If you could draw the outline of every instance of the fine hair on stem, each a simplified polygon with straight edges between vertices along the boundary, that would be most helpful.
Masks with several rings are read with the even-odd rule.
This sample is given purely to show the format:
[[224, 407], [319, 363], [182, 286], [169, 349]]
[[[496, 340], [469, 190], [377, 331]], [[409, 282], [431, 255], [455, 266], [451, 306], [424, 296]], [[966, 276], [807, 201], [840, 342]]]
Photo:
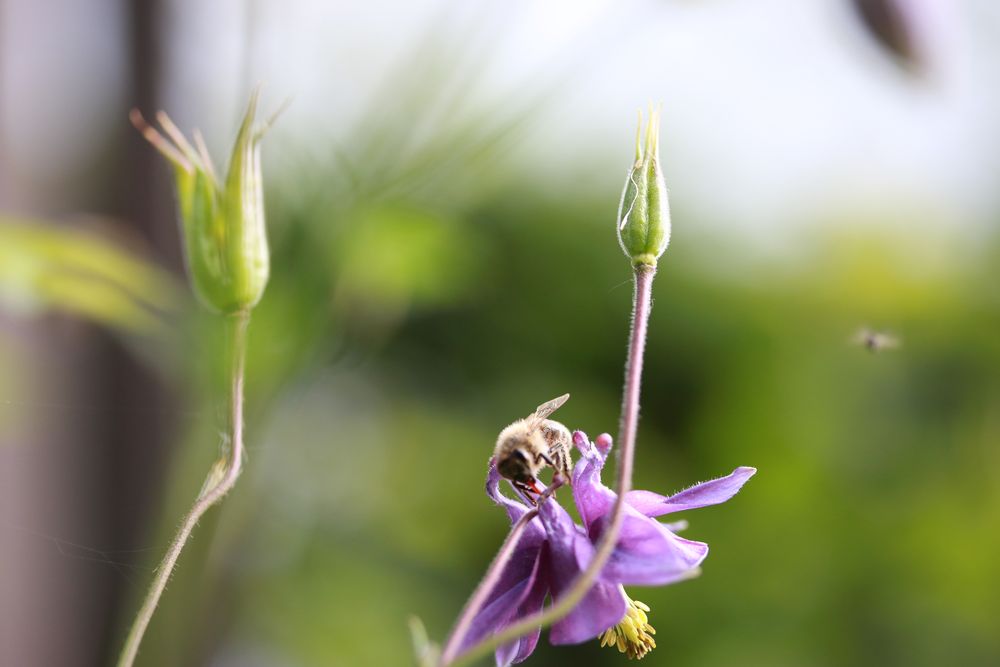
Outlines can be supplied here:
[[184, 517], [163, 558], [156, 570], [154, 579], [133, 621], [117, 663], [118, 667], [130, 667], [134, 664], [143, 638], [179, 558], [195, 527], [208, 510], [221, 501], [235, 485], [240, 474], [244, 455], [243, 429], [244, 372], [249, 311], [243, 310], [226, 317], [227, 342], [230, 354], [229, 374], [230, 378], [228, 420], [229, 446], [210, 471], [203, 488], [193, 505]]

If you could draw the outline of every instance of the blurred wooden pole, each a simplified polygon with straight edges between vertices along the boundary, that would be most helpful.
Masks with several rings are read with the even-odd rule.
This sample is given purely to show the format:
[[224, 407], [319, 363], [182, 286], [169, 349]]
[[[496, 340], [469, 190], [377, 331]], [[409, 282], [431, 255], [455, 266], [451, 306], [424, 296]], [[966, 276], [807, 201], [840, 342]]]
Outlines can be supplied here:
[[[115, 338], [103, 333], [99, 342], [104, 371], [103, 398], [110, 409], [103, 413], [112, 418], [105, 423], [105, 456], [109, 482], [103, 499], [115, 543], [159, 550], [149, 541], [155, 538], [169, 455], [167, 449], [175, 432], [171, 415], [175, 412], [166, 388], [150, 370], [144, 367]], [[121, 110], [121, 155], [111, 182], [120, 184], [110, 192], [116, 215], [127, 222], [150, 247], [156, 260], [181, 272], [182, 262], [167, 173], [161, 161], [127, 122], [128, 109], [135, 106], [149, 113], [158, 108], [165, 42], [164, 3], [160, 0], [123, 0], [122, 9], [125, 19], [128, 59], [127, 106]], [[111, 603], [104, 635], [100, 664], [112, 664], [120, 649], [123, 634], [134, 611], [136, 597], [149, 575], [144, 569], [134, 582], [119, 580], [110, 592]]]
[[[128, 564], [146, 560], [146, 554], [128, 550], [149, 547], [151, 518], [161, 493], [166, 446], [171, 438], [170, 400], [161, 382], [106, 330], [61, 314], [0, 316], [0, 338], [4, 345], [0, 368], [14, 379], [4, 386], [0, 431], [0, 665], [108, 665], [119, 648], [122, 616], [131, 612], [133, 572]], [[95, 94], [127, 101], [119, 108], [108, 106], [107, 112], [119, 115], [118, 131], [99, 144], [118, 147], [117, 153], [87, 155], [88, 171], [67, 175], [72, 184], [49, 178], [43, 169], [24, 171], [0, 157], [0, 210], [34, 216], [96, 211], [133, 222], [136, 235], [153, 248], [156, 260], [180, 267], [169, 192], [162, 168], [127, 123], [129, 106], [155, 107], [161, 67], [161, 0], [101, 0], [87, 14], [93, 22], [74, 29], [99, 31], [100, 40], [124, 39], [125, 95], [119, 98], [118, 78], [94, 81]], [[21, 110], [14, 120], [0, 117], [0, 139], [9, 139], [29, 117], [22, 110], [40, 102], [49, 83], [64, 84], [67, 76], [93, 76], [93, 40], [59, 41], [68, 20], [58, 5], [39, 10], [27, 2], [4, 3], [5, 37], [15, 37], [0, 52], [17, 69], [4, 84], [8, 108]], [[68, 97], [38, 113], [42, 119], [82, 133], [94, 129], [75, 115], [74, 99]], [[59, 65], [35, 52], [59, 53]]]

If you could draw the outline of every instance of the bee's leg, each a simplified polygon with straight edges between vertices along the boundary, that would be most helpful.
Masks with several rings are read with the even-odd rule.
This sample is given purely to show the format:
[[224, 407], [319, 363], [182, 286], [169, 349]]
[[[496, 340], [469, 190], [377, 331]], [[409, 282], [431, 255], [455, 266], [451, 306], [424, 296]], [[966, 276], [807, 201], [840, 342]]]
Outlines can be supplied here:
[[[568, 467], [558, 451], [552, 451], [553, 459], [543, 453], [539, 453], [539, 457], [543, 460], [553, 469], [554, 473], [553, 480], [557, 477], [562, 479], [563, 483], [569, 484], [571, 480], [568, 473]], [[553, 492], [552, 496], [555, 496], [555, 492]]]
[[572, 485], [571, 464], [571, 460], [565, 447], [560, 446], [552, 451], [555, 463], [549, 462], [553, 468], [564, 480], [568, 484]]
[[544, 453], [540, 452], [536, 456], [536, 462], [544, 461], [550, 466], [554, 468], [556, 467], [552, 459]]

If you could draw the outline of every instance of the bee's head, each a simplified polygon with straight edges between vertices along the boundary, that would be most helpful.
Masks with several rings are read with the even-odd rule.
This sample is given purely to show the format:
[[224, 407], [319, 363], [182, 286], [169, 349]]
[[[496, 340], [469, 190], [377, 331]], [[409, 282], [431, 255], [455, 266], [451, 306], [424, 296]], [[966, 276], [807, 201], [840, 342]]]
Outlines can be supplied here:
[[530, 464], [528, 456], [519, 448], [515, 448], [510, 451], [508, 455], [500, 457], [497, 463], [497, 471], [504, 477], [510, 480], [527, 484], [534, 481], [534, 474]]

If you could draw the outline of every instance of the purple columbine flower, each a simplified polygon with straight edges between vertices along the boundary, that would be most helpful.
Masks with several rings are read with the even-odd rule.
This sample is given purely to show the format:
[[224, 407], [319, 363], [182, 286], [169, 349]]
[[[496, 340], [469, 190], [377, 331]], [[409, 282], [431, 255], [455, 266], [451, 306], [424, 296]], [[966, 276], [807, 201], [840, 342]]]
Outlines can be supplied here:
[[[628, 597], [622, 584], [664, 585], [694, 576], [708, 552], [708, 545], [676, 536], [679, 524], [664, 525], [653, 518], [671, 513], [726, 502], [757, 470], [742, 466], [726, 477], [710, 480], [668, 497], [648, 491], [633, 491], [627, 494], [624, 519], [616, 547], [596, 583], [572, 612], [552, 626], [549, 638], [552, 645], [580, 643], [601, 636], [603, 645], [614, 645], [631, 658], [641, 658], [656, 645], [651, 635], [655, 633], [646, 616], [649, 607]], [[606, 527], [617, 494], [601, 483], [600, 474], [612, 445], [610, 436], [603, 434], [592, 444], [581, 431], [573, 434], [574, 443], [582, 456], [574, 468], [572, 479], [573, 497], [585, 526], [577, 525], [563, 507], [551, 499], [540, 504], [538, 516], [529, 522], [499, 580], [476, 617], [463, 644], [464, 648], [541, 609], [547, 596], [557, 600], [587, 566]], [[491, 460], [486, 487], [487, 495], [506, 510], [512, 524], [529, 511], [528, 505], [504, 495], [499, 490], [500, 477]], [[496, 649], [496, 664], [502, 667], [525, 660], [537, 646], [540, 630]]]

